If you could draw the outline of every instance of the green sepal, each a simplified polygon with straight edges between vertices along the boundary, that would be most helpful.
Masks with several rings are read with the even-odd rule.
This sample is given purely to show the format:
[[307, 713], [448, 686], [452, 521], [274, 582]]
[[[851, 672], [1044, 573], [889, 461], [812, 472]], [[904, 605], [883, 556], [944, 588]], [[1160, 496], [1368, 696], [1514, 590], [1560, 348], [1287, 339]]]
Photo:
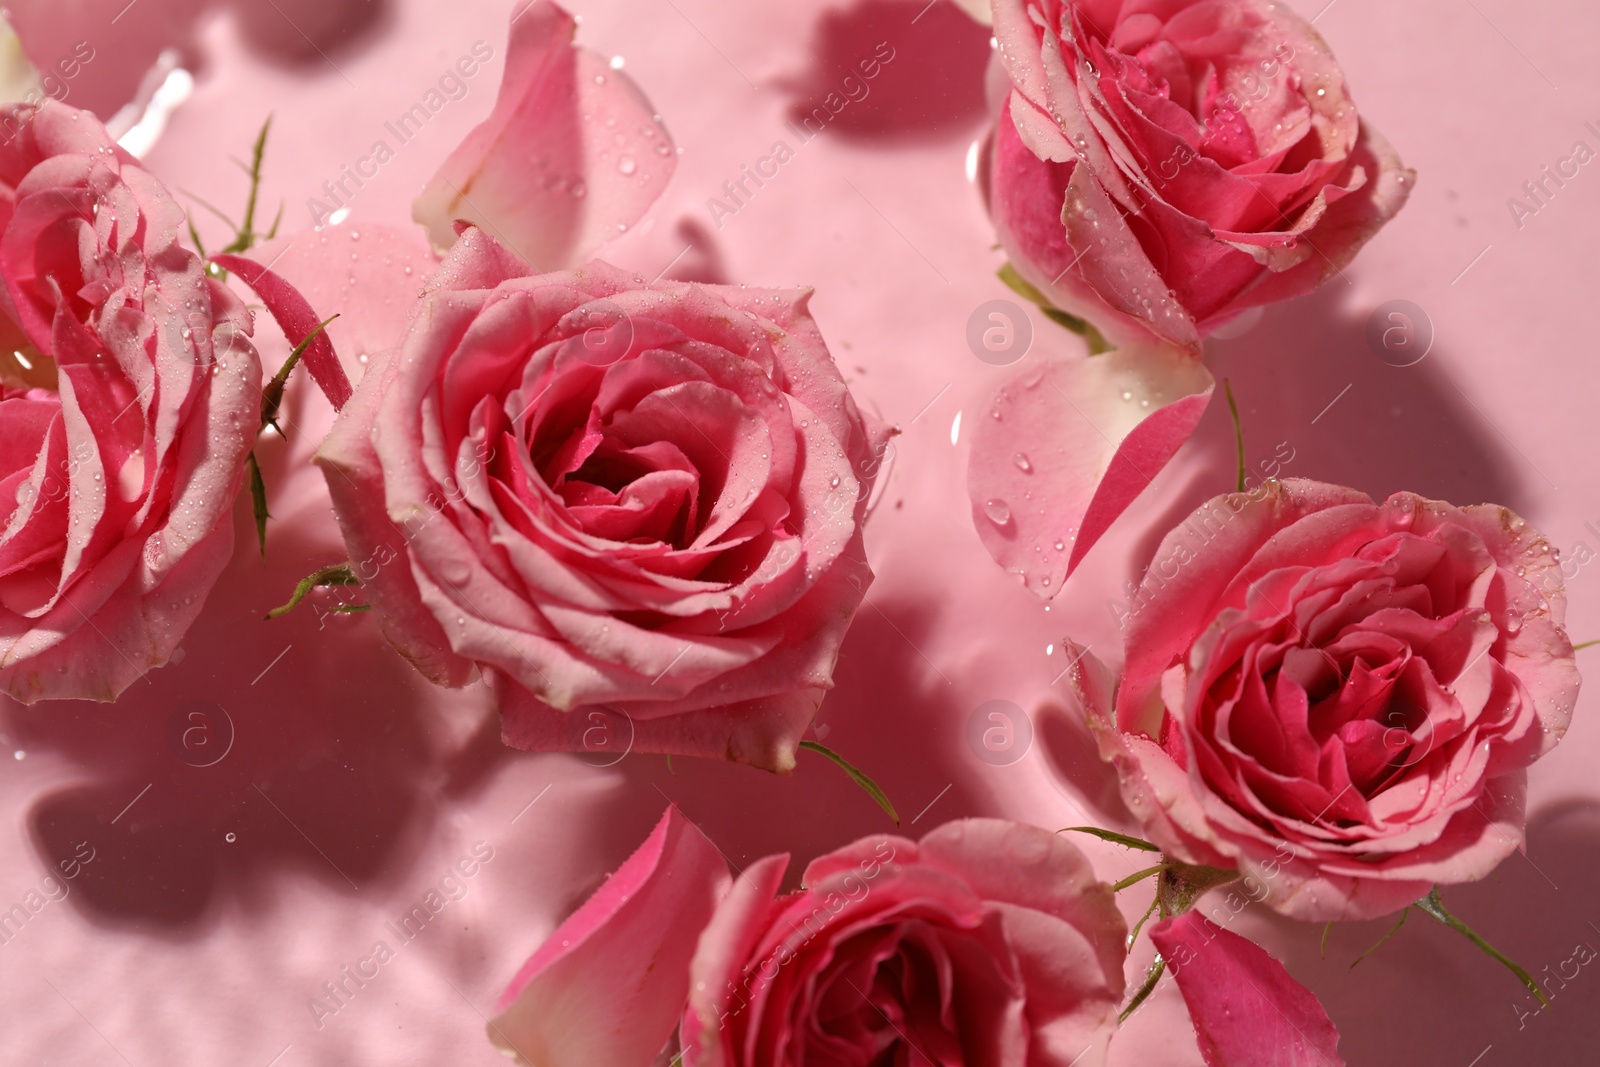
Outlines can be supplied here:
[[1149, 968], [1145, 980], [1118, 1016], [1119, 1025], [1135, 1012], [1155, 990], [1165, 970], [1165, 960], [1158, 952]]
[[833, 761], [883, 809], [896, 824], [900, 825], [900, 820], [894, 807], [884, 792], [872, 778], [857, 768], [841, 756], [820, 743], [812, 741], [801, 741], [798, 747], [816, 752]]
[[247, 456], [247, 464], [254, 519], [261, 555], [265, 557], [266, 541], [266, 525], [270, 515], [268, 508], [264, 480], [257, 460], [252, 450]]
[[251, 163], [245, 170], [250, 182], [245, 211], [241, 224], [237, 226], [234, 240], [221, 251], [224, 253], [241, 253], [251, 248], [261, 235], [255, 232], [254, 223], [261, 178], [261, 173], [267, 140], [272, 120], [270, 113], [260, 130], [253, 146]]
[[1072, 315], [1054, 306], [1044, 294], [1020, 275], [1012, 264], [1007, 262], [996, 272], [1000, 280], [1015, 292], [1036, 305], [1045, 317], [1084, 338], [1092, 355], [1111, 351], [1115, 346], [1111, 345], [1094, 325], [1084, 318]]
[[[271, 619], [281, 617], [296, 608], [315, 587], [358, 586], [362, 584], [351, 569], [349, 563], [339, 563], [320, 568], [303, 578], [297, 585], [290, 599], [284, 604], [269, 611], [265, 617]], [[367, 610], [371, 605], [342, 605], [333, 610], [345, 612]]]
[[1057, 833], [1070, 832], [1085, 833], [1103, 840], [1126, 847], [1153, 852], [1160, 852], [1159, 846], [1147, 841], [1112, 831], [1095, 827], [1079, 826], [1072, 826], [1056, 831]]
[[[1374, 944], [1358, 956], [1350, 965], [1350, 969], [1354, 969], [1356, 965], [1375, 952], [1394, 936], [1405, 923], [1410, 911], [1410, 905], [1401, 911], [1399, 919], [1391, 929], [1387, 932]], [[1324, 947], [1326, 938], [1326, 932], [1324, 938]]]
[[1236, 440], [1237, 468], [1236, 492], [1243, 493], [1246, 487], [1246, 465], [1244, 441], [1242, 430], [1242, 424], [1230, 381], [1225, 378], [1224, 383], [1226, 400], [1230, 411]]
[[1463, 922], [1448, 912], [1439, 896], [1439, 890], [1436, 885], [1427, 896], [1418, 901], [1414, 905], [1440, 922], [1465, 936], [1483, 951], [1511, 971], [1544, 1006], [1549, 1007], [1549, 1001], [1544, 992], [1527, 971], [1502, 954]]
[[276, 421], [288, 379], [312, 340], [325, 329], [327, 325], [340, 316], [336, 313], [320, 323], [294, 348], [281, 368], [263, 389], [261, 408], [261, 429], [265, 430], [269, 425], [284, 435]]

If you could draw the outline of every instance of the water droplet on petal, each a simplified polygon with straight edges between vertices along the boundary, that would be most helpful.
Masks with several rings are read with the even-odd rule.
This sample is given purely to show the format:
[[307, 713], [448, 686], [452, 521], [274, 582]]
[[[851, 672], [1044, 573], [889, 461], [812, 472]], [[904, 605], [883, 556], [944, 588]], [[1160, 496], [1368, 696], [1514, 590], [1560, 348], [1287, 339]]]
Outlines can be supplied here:
[[998, 498], [991, 498], [984, 503], [983, 510], [988, 519], [998, 526], [1004, 526], [1011, 522], [1011, 509], [1006, 502]]
[[1013, 458], [1014, 465], [1024, 473], [1032, 473], [1033, 468], [1031, 462], [1027, 456], [1021, 452], [1017, 452]]

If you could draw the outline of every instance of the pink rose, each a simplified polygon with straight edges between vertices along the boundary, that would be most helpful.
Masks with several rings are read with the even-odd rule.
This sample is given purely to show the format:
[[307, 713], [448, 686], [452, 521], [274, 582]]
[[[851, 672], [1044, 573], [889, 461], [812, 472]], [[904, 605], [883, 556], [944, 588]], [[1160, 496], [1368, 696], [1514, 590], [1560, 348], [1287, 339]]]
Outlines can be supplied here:
[[989, 189], [991, 210], [1002, 243], [1019, 272], [1057, 306], [1096, 325], [1115, 345], [1154, 337], [1187, 347], [1244, 310], [1306, 294], [1352, 259], [1363, 244], [1402, 207], [1414, 179], [1384, 140], [1361, 120], [1350, 101], [1342, 73], [1321, 37], [1289, 5], [1261, 0], [994, 0], [994, 29], [1013, 88], [994, 135]]
[[0, 689], [20, 701], [68, 697], [110, 700], [147, 671], [168, 661], [233, 551], [232, 506], [259, 419], [260, 367], [248, 339], [251, 319], [241, 303], [203, 273], [201, 261], [177, 243], [185, 215], [162, 185], [118, 148], [92, 114], [49, 102], [37, 108], [6, 109], [0, 125], [9, 135], [0, 145], [0, 277], [4, 278], [5, 386], [0, 393], [0, 498], [10, 510], [0, 541]]
[[648, 282], [599, 262], [565, 273], [538, 275], [478, 229], [467, 229], [426, 289], [400, 345], [374, 359], [319, 455], [355, 567], [397, 648], [436, 682], [459, 685], [484, 671], [501, 708], [507, 743], [527, 749], [667, 752], [722, 757], [785, 772], [826, 688], [844, 633], [870, 579], [860, 533], [882, 438], [865, 425], [805, 307], [810, 293]]
[[771, 856], [753, 863], [733, 882], [724, 859], [703, 833], [670, 808], [645, 844], [537, 950], [504, 993], [488, 1032], [494, 1043], [521, 1062], [548, 1067], [646, 1067], [678, 1033], [684, 1067], [772, 1067], [824, 1063], [980, 1063], [1008, 1067], [1097, 1067], [1103, 1063], [1122, 995], [1126, 929], [1109, 886], [1096, 881], [1086, 858], [1071, 844], [1044, 829], [976, 818], [947, 824], [916, 842], [893, 836], [868, 837], [810, 863], [800, 891], [777, 895], [789, 857]]
[[1433, 885], [1480, 880], [1522, 842], [1526, 767], [1556, 745], [1567, 726], [1579, 685], [1571, 643], [1562, 627], [1565, 602], [1560, 566], [1544, 537], [1504, 507], [1458, 507], [1402, 493], [1379, 505], [1355, 490], [1291, 479], [1209, 501], [1163, 541], [1127, 611], [1127, 664], [1111, 718], [1108, 681], [1080, 672], [1079, 688], [1106, 755], [1119, 768], [1125, 798], [1153, 842], [1185, 862], [1241, 871], [1251, 896], [1288, 915], [1311, 921], [1375, 918], [1423, 897]]
[[1071, 844], [1044, 829], [987, 819], [969, 819], [941, 826], [917, 842], [887, 835], [865, 839], [811, 862], [797, 892], [776, 897], [788, 857], [768, 857], [747, 868], [701, 938], [691, 970], [690, 1004], [681, 1029], [685, 1067], [793, 1067], [822, 1063], [977, 1063], [1021, 1067], [1096, 1067], [1103, 1064], [1122, 996], [1126, 929], [1109, 886], [1097, 882], [1086, 858]]

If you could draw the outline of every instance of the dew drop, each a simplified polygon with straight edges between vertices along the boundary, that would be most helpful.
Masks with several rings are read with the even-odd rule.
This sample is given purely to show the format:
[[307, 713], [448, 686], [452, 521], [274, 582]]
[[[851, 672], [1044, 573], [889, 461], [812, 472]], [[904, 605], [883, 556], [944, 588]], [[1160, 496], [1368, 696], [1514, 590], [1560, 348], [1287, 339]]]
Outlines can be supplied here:
[[24, 750], [18, 749], [13, 752], [14, 759], [19, 761], [25, 759], [27, 754]]
[[462, 560], [451, 560], [442, 567], [442, 575], [446, 582], [454, 586], [461, 586], [471, 579], [471, 568]]
[[1507, 634], [1512, 635], [1519, 633], [1523, 626], [1524, 620], [1524, 616], [1519, 612], [1514, 610], [1507, 613], [1503, 629]]
[[625, 176], [632, 175], [638, 167], [632, 156], [624, 155], [619, 158], [617, 165], [619, 172]]
[[1014, 465], [1024, 473], [1032, 473], [1033, 467], [1027, 455], [1021, 452], [1017, 452], [1013, 458]]
[[998, 498], [991, 498], [984, 503], [983, 508], [985, 514], [989, 520], [999, 526], [1005, 526], [1011, 522], [1011, 509], [1005, 501]]
[[225, 834], [224, 840], [228, 843], [235, 843], [237, 839], [236, 834], [232, 832], [229, 832]]

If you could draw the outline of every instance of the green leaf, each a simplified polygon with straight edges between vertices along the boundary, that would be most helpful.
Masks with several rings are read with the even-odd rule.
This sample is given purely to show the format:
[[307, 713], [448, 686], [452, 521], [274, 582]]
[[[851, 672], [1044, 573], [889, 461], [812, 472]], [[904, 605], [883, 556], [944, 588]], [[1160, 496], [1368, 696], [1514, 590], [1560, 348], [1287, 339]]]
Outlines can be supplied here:
[[898, 826], [900, 822], [896, 810], [882, 789], [867, 775], [838, 754], [820, 743], [811, 741], [801, 741], [798, 747], [816, 752], [833, 761], [881, 807]]
[[1043, 293], [1022, 277], [1009, 261], [996, 272], [1001, 281], [1015, 292], [1035, 304], [1048, 319], [1085, 338], [1091, 355], [1103, 353], [1114, 349], [1093, 324], [1084, 319], [1056, 308]]
[[282, 434], [282, 430], [277, 425], [276, 420], [288, 379], [312, 340], [340, 315], [336, 314], [319, 323], [291, 352], [285, 363], [263, 390], [261, 409], [261, 429], [271, 426]]
[[257, 460], [252, 451], [247, 457], [250, 487], [253, 504], [253, 511], [261, 555], [265, 557], [266, 539], [266, 525], [270, 515], [268, 510], [264, 480]]
[[1100, 828], [1080, 826], [1062, 828], [1056, 833], [1069, 832], [1076, 832], [1085, 833], [1103, 840], [1131, 848], [1154, 852], [1161, 851], [1158, 846], [1147, 841]]
[[1439, 891], [1436, 885], [1428, 895], [1415, 903], [1416, 907], [1465, 936], [1487, 954], [1499, 962], [1515, 975], [1543, 1005], [1550, 1006], [1545, 994], [1527, 971], [1506, 957], [1465, 924], [1446, 910], [1439, 896]]
[[1410, 912], [1410, 905], [1402, 910], [1399, 919], [1391, 929], [1373, 945], [1357, 957], [1350, 965], [1351, 970], [1366, 958], [1375, 952], [1394, 936], [1404, 924]]
[[[351, 570], [349, 563], [340, 563], [320, 568], [302, 579], [297, 585], [290, 599], [284, 604], [269, 611], [265, 618], [270, 619], [281, 617], [296, 608], [310, 592], [316, 587], [360, 586], [361, 582]], [[355, 610], [365, 610], [371, 605], [355, 605]], [[343, 610], [342, 606], [333, 610]]]
[[1237, 477], [1236, 492], [1245, 492], [1246, 466], [1244, 440], [1242, 432], [1242, 425], [1237, 405], [1231, 389], [1231, 383], [1225, 377], [1224, 384], [1226, 397], [1232, 419], [1236, 441], [1237, 467]]

